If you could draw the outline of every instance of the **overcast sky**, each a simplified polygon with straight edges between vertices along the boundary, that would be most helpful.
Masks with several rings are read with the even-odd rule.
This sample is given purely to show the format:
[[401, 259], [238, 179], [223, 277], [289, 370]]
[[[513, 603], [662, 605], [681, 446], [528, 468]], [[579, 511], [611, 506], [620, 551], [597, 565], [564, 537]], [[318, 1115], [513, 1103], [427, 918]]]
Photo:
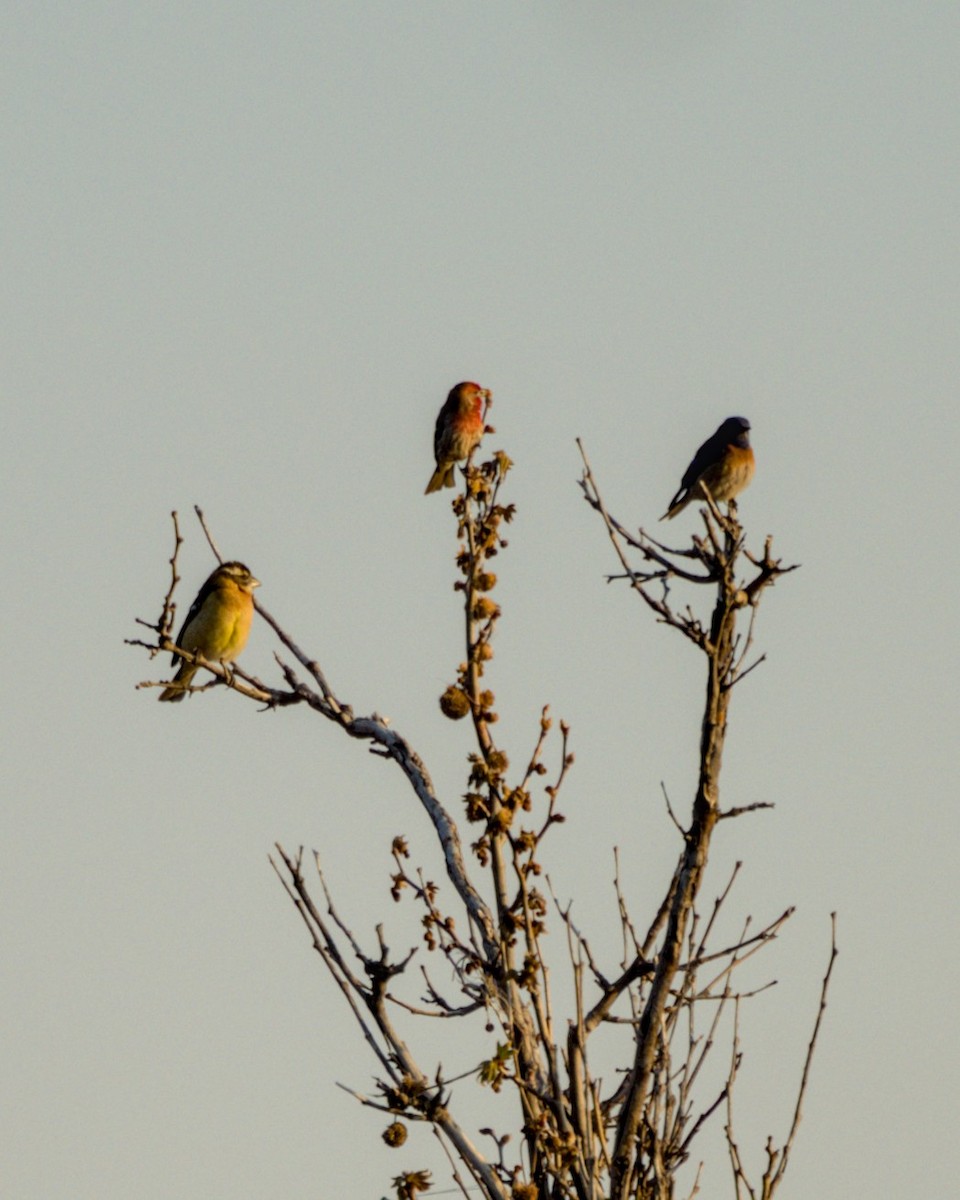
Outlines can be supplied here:
[[[734, 695], [723, 802], [775, 801], [776, 809], [719, 827], [708, 899], [742, 858], [729, 926], [798, 911], [749, 979], [779, 981], [744, 1013], [739, 1143], [756, 1173], [767, 1135], [784, 1139], [837, 910], [841, 956], [784, 1197], [947, 1196], [955, 1188], [958, 802], [957, 498], [960, 241], [960, 10], [955, 3], [288, 3], [36, 3], [6, 7], [2, 41], [2, 397], [5, 733], [1, 859], [3, 1192], [11, 1200], [381, 1197], [399, 1171], [427, 1165], [448, 1186], [437, 1145], [422, 1131], [399, 1153], [380, 1143], [382, 1124], [334, 1084], [370, 1089], [374, 1065], [266, 860], [274, 841], [318, 849], [358, 936], [389, 918], [396, 950], [417, 940], [416, 913], [388, 901], [389, 840], [400, 832], [439, 878], [427, 823], [394, 769], [304, 710], [267, 714], [220, 690], [164, 707], [136, 684], [162, 670], [122, 642], [158, 612], [168, 579], [172, 508], [181, 512], [184, 607], [213, 565], [191, 510], [200, 503], [222, 547], [264, 581], [260, 595], [358, 712], [384, 712], [422, 754], [451, 810], [464, 788], [468, 729], [443, 720], [436, 703], [462, 656], [448, 496], [426, 496], [434, 416], [452, 383], [473, 378], [494, 392], [492, 443], [515, 461], [505, 497], [518, 505], [496, 595], [504, 610], [492, 672], [504, 744], [518, 762], [531, 751], [542, 704], [571, 723], [576, 765], [562, 794], [567, 823], [553, 834], [552, 882], [615, 964], [614, 845], [641, 925], [667, 882], [678, 847], [659, 787], [683, 810], [694, 788], [703, 667], [696, 653], [603, 576], [617, 565], [576, 484], [581, 436], [609, 506], [627, 524], [654, 524], [697, 445], [733, 412], [751, 418], [758, 468], [739, 509], [751, 541], [803, 566], [764, 597], [756, 640], [767, 661]], [[718, 1118], [703, 1140], [705, 1196], [731, 1195]], [[244, 665], [276, 680], [270, 630], [256, 623]], [[448, 1045], [445, 1066], [467, 1071], [476, 1060]], [[670, 530], [686, 538], [698, 524], [691, 509]]]

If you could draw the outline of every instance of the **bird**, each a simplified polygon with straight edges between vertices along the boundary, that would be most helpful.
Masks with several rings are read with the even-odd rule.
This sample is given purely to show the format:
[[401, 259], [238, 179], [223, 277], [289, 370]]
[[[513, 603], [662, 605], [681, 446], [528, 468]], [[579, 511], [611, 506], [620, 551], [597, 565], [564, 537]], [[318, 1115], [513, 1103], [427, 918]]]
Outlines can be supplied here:
[[[235, 661], [247, 642], [254, 610], [253, 591], [260, 583], [243, 563], [231, 560], [217, 567], [202, 586], [189, 611], [177, 639], [176, 645], [190, 653], [198, 652], [208, 661], [226, 663]], [[196, 664], [184, 661], [174, 653], [172, 662], [181, 664], [175, 676], [160, 694], [159, 701], [179, 702], [183, 699], [198, 668]]]
[[735, 416], [725, 419], [715, 433], [700, 446], [683, 476], [680, 487], [660, 520], [672, 519], [692, 501], [705, 498], [704, 488], [708, 489], [712, 499], [716, 504], [732, 501], [752, 480], [755, 468], [755, 457], [749, 441], [750, 422], [744, 417]]
[[456, 463], [466, 460], [479, 442], [484, 432], [484, 407], [491, 394], [474, 382], [464, 381], [452, 388], [437, 417], [434, 439], [434, 449], [436, 468], [428, 483], [424, 494], [429, 494], [442, 488], [455, 486], [454, 469]]

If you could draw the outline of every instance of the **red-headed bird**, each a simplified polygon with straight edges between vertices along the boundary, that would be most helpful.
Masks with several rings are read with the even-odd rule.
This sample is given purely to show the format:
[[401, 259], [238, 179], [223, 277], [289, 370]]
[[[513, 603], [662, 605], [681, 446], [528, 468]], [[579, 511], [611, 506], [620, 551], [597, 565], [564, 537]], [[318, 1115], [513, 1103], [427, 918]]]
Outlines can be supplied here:
[[484, 408], [490, 393], [473, 382], [466, 381], [458, 384], [451, 390], [437, 417], [434, 439], [434, 452], [437, 466], [424, 492], [428, 494], [455, 484], [454, 473], [455, 464], [467, 459], [482, 437], [484, 430]]
[[750, 422], [745, 418], [737, 416], [727, 418], [712, 436], [701, 445], [683, 476], [680, 487], [661, 519], [673, 518], [692, 501], [705, 499], [704, 485], [707, 489], [716, 504], [732, 501], [751, 482], [755, 468], [755, 457], [749, 441]]
[[[244, 648], [250, 631], [253, 614], [253, 590], [261, 584], [243, 563], [232, 561], [220, 565], [205, 582], [189, 610], [176, 644], [187, 652], [198, 652], [210, 662], [233, 662]], [[174, 664], [180, 663], [179, 670], [169, 685], [160, 693], [159, 700], [177, 702], [183, 699], [198, 668], [196, 664], [186, 662], [173, 654]]]

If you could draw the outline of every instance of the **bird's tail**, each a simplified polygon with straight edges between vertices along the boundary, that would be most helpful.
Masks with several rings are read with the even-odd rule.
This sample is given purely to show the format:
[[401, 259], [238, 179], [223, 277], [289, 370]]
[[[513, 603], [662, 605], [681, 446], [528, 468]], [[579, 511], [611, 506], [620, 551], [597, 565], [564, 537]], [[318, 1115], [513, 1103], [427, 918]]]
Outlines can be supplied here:
[[193, 678], [197, 671], [195, 664], [183, 663], [169, 686], [164, 689], [157, 698], [161, 701], [174, 702], [182, 701]]
[[674, 497], [665, 513], [659, 518], [660, 522], [666, 519], [671, 519], [685, 508], [690, 499], [689, 493], [681, 499], [682, 489]]
[[445, 487], [452, 487], [455, 485], [454, 472], [454, 466], [443, 464], [437, 467], [429, 481], [424, 494], [428, 494], [440, 490]]

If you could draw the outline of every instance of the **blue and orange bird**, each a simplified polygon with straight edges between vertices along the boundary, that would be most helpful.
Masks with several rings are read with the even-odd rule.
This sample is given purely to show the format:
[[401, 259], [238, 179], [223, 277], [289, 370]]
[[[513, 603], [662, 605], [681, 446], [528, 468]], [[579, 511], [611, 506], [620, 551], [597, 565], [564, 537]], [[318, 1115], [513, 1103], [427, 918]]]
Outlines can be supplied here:
[[[254, 612], [253, 590], [261, 584], [243, 563], [232, 561], [220, 565], [206, 580], [188, 612], [176, 644], [189, 653], [199, 653], [210, 662], [231, 663], [235, 661], [247, 642]], [[198, 666], [173, 655], [174, 664], [181, 663], [171, 683], [160, 693], [159, 701], [180, 702], [187, 693]]]
[[755, 469], [755, 457], [749, 441], [750, 423], [745, 417], [734, 416], [725, 419], [715, 433], [700, 446], [683, 476], [680, 487], [660, 520], [673, 518], [692, 501], [705, 499], [705, 487], [716, 504], [732, 501], [752, 480]]
[[474, 382], [464, 381], [452, 388], [437, 417], [434, 439], [434, 449], [436, 468], [425, 489], [425, 495], [455, 484], [454, 470], [456, 463], [466, 460], [480, 441], [484, 432], [484, 411], [491, 394]]

